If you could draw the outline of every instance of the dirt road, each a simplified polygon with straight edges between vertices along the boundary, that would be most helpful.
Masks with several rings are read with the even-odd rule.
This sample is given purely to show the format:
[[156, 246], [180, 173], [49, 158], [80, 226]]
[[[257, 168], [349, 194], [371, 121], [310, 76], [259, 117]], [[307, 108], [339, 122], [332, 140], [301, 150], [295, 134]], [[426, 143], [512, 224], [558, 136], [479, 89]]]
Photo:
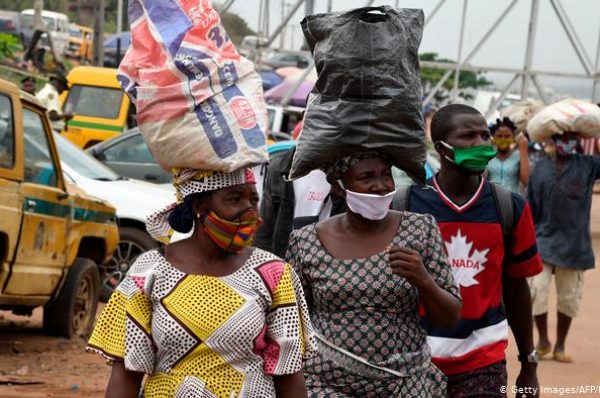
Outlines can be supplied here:
[[[7, 312], [0, 311], [0, 398], [83, 397], [91, 398], [102, 397], [109, 373], [109, 368], [100, 357], [83, 352], [84, 342], [80, 340], [69, 341], [64, 339], [47, 337], [41, 334], [41, 311], [37, 310], [31, 318], [17, 317]], [[575, 362], [571, 364], [558, 363], [551, 360], [543, 360], [539, 365], [539, 373], [540, 384], [546, 389], [541, 396], [548, 397], [600, 397], [600, 316], [600, 270], [586, 272], [581, 316], [574, 320], [566, 351], [573, 356]], [[595, 196], [592, 220], [592, 230], [594, 234], [594, 246], [597, 257], [597, 268], [600, 268], [600, 196]], [[508, 352], [509, 381], [509, 393], [519, 370], [515, 343], [511, 341]], [[550, 300], [550, 317], [551, 337], [555, 336], [554, 332], [556, 317], [554, 313], [556, 306], [555, 296], [553, 291]], [[595, 386], [596, 392], [583, 393], [585, 386]], [[577, 388], [577, 390], [565, 391], [564, 388]]]

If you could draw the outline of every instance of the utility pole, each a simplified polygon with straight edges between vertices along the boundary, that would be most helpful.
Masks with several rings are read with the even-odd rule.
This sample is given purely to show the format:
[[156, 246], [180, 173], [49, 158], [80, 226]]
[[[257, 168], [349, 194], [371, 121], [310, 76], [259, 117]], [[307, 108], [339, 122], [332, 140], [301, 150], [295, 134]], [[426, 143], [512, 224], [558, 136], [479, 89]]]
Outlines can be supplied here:
[[[283, 51], [285, 47], [285, 36], [287, 28], [287, 25], [283, 27], [283, 28], [280, 35], [280, 40], [279, 47], [280, 51]], [[282, 22], [285, 18], [286, 14], [286, 7], [287, 5], [286, 0], [281, 0], [281, 18]]]
[[104, 62], [104, 53], [103, 49], [104, 37], [105, 13], [105, 0], [97, 0], [95, 9], [94, 13], [95, 17], [94, 26], [94, 36], [93, 43], [94, 49], [93, 64], [97, 66], [103, 66]]
[[333, 12], [332, 11], [333, 5], [333, 0], [328, 0], [327, 11], [329, 13]]
[[121, 40], [122, 27], [123, 13], [122, 11], [123, 7], [123, 0], [117, 0], [117, 23], [116, 28], [117, 42], [117, 46], [116, 59], [117, 63], [120, 63], [121, 57], [123, 50]]
[[314, 12], [314, 0], [305, 0], [305, 15], [312, 15]]

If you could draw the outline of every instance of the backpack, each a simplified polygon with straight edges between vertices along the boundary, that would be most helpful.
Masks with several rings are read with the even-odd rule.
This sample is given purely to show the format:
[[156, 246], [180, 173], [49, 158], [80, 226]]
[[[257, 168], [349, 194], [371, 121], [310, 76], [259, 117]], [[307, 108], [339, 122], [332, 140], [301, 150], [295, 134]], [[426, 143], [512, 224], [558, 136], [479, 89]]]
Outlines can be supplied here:
[[[505, 250], [505, 254], [510, 253], [509, 249], [510, 245], [509, 245], [515, 225], [514, 214], [514, 205], [511, 192], [502, 186], [496, 183], [491, 183], [492, 194], [497, 214], [501, 224], [504, 241]], [[394, 197], [392, 203], [392, 209], [400, 211], [410, 211], [410, 194], [411, 186], [407, 185], [399, 188]]]

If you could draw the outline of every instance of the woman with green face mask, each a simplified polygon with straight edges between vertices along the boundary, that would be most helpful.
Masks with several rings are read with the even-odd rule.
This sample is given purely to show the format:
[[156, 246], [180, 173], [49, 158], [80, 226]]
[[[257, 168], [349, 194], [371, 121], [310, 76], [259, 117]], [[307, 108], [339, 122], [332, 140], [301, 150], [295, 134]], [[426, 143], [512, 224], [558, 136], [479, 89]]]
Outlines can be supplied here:
[[522, 132], [515, 139], [516, 131], [516, 126], [509, 118], [505, 117], [502, 119], [497, 119], [495, 124], [490, 127], [490, 132], [492, 135], [492, 141], [498, 152], [496, 157], [489, 162], [487, 169], [489, 181], [501, 184], [506, 188], [515, 193], [521, 193], [520, 185], [526, 186], [528, 182], [530, 172], [530, 168], [528, 156], [528, 140]]

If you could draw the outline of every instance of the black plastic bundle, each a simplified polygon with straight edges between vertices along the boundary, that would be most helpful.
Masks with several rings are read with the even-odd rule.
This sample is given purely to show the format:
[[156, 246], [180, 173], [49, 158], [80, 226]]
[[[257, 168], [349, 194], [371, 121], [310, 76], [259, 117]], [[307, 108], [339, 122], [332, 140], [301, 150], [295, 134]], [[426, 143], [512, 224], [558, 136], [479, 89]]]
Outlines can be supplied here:
[[318, 78], [314, 89], [309, 98], [302, 132], [299, 139], [289, 178], [299, 178], [314, 170], [345, 156], [366, 151], [379, 151], [391, 158], [394, 164], [405, 171], [418, 181], [425, 181], [424, 164], [425, 160], [424, 125], [422, 114], [422, 93], [418, 55], [418, 49], [422, 36], [424, 18], [422, 10], [412, 9], [394, 9], [388, 6], [359, 8], [351, 11], [307, 16], [301, 23], [305, 38], [314, 57]]

